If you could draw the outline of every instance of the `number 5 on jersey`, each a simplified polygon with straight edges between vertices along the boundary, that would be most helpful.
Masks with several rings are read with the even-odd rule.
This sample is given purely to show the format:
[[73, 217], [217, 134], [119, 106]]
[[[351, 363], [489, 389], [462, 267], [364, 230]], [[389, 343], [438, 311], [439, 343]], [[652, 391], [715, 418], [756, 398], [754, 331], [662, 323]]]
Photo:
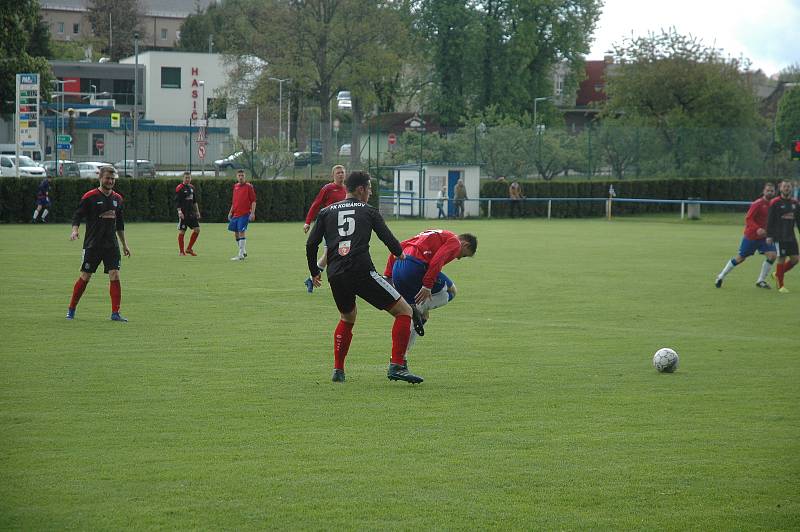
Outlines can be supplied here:
[[340, 236], [345, 237], [351, 235], [355, 232], [355, 218], [351, 215], [355, 215], [355, 210], [342, 210], [338, 212], [338, 232]]

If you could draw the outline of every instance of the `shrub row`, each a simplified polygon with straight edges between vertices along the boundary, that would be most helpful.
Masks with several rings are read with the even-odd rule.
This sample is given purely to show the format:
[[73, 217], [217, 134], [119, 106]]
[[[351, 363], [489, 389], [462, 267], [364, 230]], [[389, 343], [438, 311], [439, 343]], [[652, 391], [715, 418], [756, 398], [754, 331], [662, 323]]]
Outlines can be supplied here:
[[[766, 180], [762, 178], [706, 178], [702, 179], [677, 179], [581, 181], [546, 181], [520, 182], [527, 198], [608, 198], [609, 188], [612, 184], [617, 197], [624, 198], [659, 199], [686, 199], [752, 201], [760, 195]], [[559, 202], [551, 214], [556, 217], [589, 217], [605, 215], [605, 202]], [[618, 203], [614, 203], [614, 213], [618, 215], [666, 212], [675, 212], [675, 205], [651, 203]], [[481, 198], [508, 198], [508, 183], [491, 181], [482, 183]], [[547, 202], [523, 202], [523, 213], [528, 216], [547, 216]], [[509, 217], [510, 206], [509, 202], [493, 202], [491, 216], [496, 217]], [[741, 207], [703, 206], [703, 210], [741, 210]], [[482, 205], [482, 214], [486, 215], [487, 205], [485, 201]]]
[[[253, 180], [257, 195], [256, 221], [272, 221], [302, 221], [320, 188], [328, 181], [316, 179], [312, 180]], [[175, 221], [174, 192], [181, 179], [118, 179], [115, 189], [125, 198], [125, 221], [149, 221], [156, 222]], [[7, 223], [28, 222], [34, 208], [39, 179], [5, 177], [0, 179], [0, 222]], [[204, 221], [226, 222], [231, 202], [233, 181], [229, 179], [204, 179], [193, 181]], [[52, 221], [65, 223], [70, 221], [81, 197], [85, 192], [97, 186], [97, 181], [85, 179], [57, 178], [52, 181], [50, 189]], [[370, 201], [377, 207], [378, 198], [376, 194]]]

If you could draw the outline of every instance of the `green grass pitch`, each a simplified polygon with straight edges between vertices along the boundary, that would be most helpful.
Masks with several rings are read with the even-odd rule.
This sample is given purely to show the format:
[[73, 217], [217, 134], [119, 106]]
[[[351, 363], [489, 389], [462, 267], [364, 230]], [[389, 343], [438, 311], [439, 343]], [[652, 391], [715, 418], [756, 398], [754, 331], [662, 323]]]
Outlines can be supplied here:
[[[234, 264], [235, 243], [223, 224], [203, 224], [196, 257], [177, 257], [174, 224], [128, 224], [127, 237], [134, 256], [122, 262], [123, 324], [111, 323], [107, 276], [95, 274], [71, 323], [63, 319], [80, 262], [80, 242], [70, 242], [68, 225], [0, 226], [0, 529], [540, 529], [796, 530], [800, 525], [800, 321], [800, 269], [787, 274], [788, 295], [754, 287], [761, 259], [750, 259], [730, 274], [721, 290], [713, 287], [714, 276], [739, 246], [742, 214], [685, 222], [665, 217], [606, 220], [496, 220], [448, 222], [447, 229], [473, 232], [480, 238], [477, 256], [445, 267], [461, 291], [450, 305], [433, 313], [426, 332], [410, 356], [410, 368], [427, 379], [419, 386], [387, 381], [391, 317], [362, 303], [347, 364], [347, 383], [331, 384], [332, 332], [339, 318], [327, 287], [307, 295], [302, 223], [250, 225], [247, 262]], [[663, 345], [677, 349], [681, 366], [674, 375], [658, 374], [651, 366], [651, 355]], [[429, 226], [425, 221], [389, 221], [400, 240]], [[373, 236], [373, 255], [380, 271], [386, 258], [385, 247]]]

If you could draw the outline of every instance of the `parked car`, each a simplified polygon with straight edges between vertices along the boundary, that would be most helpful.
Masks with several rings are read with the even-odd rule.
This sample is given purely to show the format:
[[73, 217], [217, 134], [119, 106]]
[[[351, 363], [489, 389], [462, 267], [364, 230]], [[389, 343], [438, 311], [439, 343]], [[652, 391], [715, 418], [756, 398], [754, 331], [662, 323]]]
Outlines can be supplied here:
[[221, 159], [216, 160], [212, 163], [221, 170], [230, 169], [239, 169], [244, 168], [239, 159], [244, 154], [241, 150]]
[[[143, 159], [138, 159], [136, 162], [136, 171], [138, 176], [154, 178], [156, 177], [155, 166], [151, 161]], [[121, 177], [132, 177], [134, 173], [134, 160], [122, 160], [124, 161], [119, 161], [113, 165]]]
[[97, 162], [92, 161], [88, 162], [84, 162], [78, 163], [81, 178], [99, 178], [100, 172], [100, 168], [107, 166], [114, 166], [110, 163], [104, 162]]
[[321, 164], [323, 160], [322, 158], [322, 154], [317, 152], [294, 152], [294, 166], [297, 167], [304, 167], [304, 166]]
[[349, 91], [340, 91], [337, 95], [337, 105], [338, 109], [352, 109], [352, 105], [351, 94]]
[[343, 157], [347, 157], [351, 156], [351, 144], [344, 144], [340, 147], [339, 152], [339, 156]]
[[69, 160], [58, 160], [58, 170], [56, 166], [56, 161], [49, 160], [44, 162], [42, 166], [48, 176], [49, 175], [56, 177], [81, 177], [79, 166], [76, 162]]
[[46, 173], [44, 169], [39, 166], [30, 158], [26, 156], [20, 156], [18, 160], [16, 155], [0, 155], [0, 175], [14, 178], [17, 174], [17, 166], [19, 166], [19, 177], [45, 177]]

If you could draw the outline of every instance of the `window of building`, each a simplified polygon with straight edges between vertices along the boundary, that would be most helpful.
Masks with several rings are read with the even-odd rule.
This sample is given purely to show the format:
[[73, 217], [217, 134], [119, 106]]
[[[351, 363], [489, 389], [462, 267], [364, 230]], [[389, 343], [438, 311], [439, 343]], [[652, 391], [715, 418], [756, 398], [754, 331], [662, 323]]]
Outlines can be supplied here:
[[57, 33], [62, 34], [64, 33], [64, 22], [58, 22], [57, 25]]
[[80, 32], [80, 23], [73, 23], [73, 34], [79, 34]]
[[174, 88], [181, 89], [181, 67], [161, 67], [161, 88]]
[[162, 28], [161, 31], [161, 40], [166, 40], [167, 38], [168, 32], [166, 28]]
[[[116, 100], [116, 104], [129, 105], [133, 105], [134, 101], [133, 95], [134, 93], [134, 79], [115, 79], [113, 82], [113, 90], [112, 97]], [[141, 93], [141, 87], [140, 89], [140, 95]]]

